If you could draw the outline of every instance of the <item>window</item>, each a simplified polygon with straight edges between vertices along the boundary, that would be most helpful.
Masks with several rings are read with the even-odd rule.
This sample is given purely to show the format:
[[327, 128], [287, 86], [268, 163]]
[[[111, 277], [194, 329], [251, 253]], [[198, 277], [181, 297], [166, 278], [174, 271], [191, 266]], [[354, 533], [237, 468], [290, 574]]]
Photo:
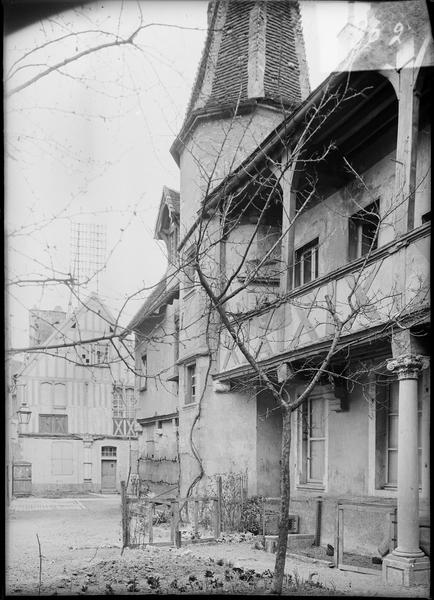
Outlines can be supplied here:
[[54, 408], [65, 408], [67, 403], [66, 400], [66, 385], [63, 383], [55, 383], [54, 386]]
[[135, 421], [136, 404], [134, 390], [133, 388], [127, 388], [120, 386], [115, 386], [113, 389], [112, 408], [113, 418], [113, 435], [126, 436], [136, 436], [134, 429]]
[[68, 431], [68, 415], [46, 414], [39, 414], [39, 433], [56, 434], [66, 434]]
[[101, 365], [107, 365], [109, 361], [109, 345], [106, 343], [96, 343], [94, 344], [89, 344], [86, 346], [81, 348], [79, 356], [81, 360], [82, 365], [96, 366]]
[[325, 410], [326, 404], [323, 398], [319, 395], [311, 397], [305, 401], [300, 410], [301, 420], [301, 464], [299, 465], [300, 471], [300, 483], [309, 484], [318, 484], [323, 485], [324, 481], [325, 467], [325, 457], [326, 435]]
[[295, 252], [294, 271], [294, 287], [298, 287], [311, 281], [318, 277], [318, 237]]
[[[398, 381], [382, 380], [380, 377], [377, 381], [376, 400], [376, 488], [397, 488], [398, 463], [398, 436], [399, 414], [399, 386]], [[422, 397], [420, 393], [418, 396], [418, 443], [419, 461], [418, 465], [419, 477], [419, 481], [421, 484], [422, 468], [422, 444], [421, 440], [422, 422]]]
[[73, 448], [71, 442], [52, 442], [52, 475], [73, 475]]
[[52, 387], [51, 383], [47, 382], [42, 382], [40, 385], [40, 402], [44, 404], [50, 404], [51, 406], [52, 395], [51, 397], [52, 391]]
[[186, 389], [185, 404], [191, 404], [196, 402], [196, 364], [194, 363], [186, 366]]
[[113, 446], [103, 446], [101, 449], [101, 453], [102, 457], [113, 458], [117, 456], [117, 448]]
[[140, 373], [141, 371], [141, 384], [140, 391], [145, 391], [147, 387], [147, 354], [145, 353], [141, 355]]
[[366, 207], [354, 215], [349, 220], [349, 260], [354, 260], [366, 255], [369, 251], [377, 249], [379, 220], [379, 201], [377, 200]]
[[95, 344], [92, 348], [92, 355], [93, 363], [98, 365], [103, 364], [107, 364], [109, 360], [109, 347], [107, 343], [101, 343], [99, 344]]

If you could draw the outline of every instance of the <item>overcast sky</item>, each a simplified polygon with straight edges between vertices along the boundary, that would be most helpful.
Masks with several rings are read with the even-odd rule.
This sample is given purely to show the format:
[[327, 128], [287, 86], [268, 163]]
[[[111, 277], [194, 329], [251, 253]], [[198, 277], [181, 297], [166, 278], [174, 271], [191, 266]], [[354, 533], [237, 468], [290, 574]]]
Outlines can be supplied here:
[[[16, 93], [5, 104], [5, 116], [7, 153], [5, 190], [6, 194], [7, 255], [10, 278], [21, 285], [11, 285], [8, 294], [7, 316], [11, 323], [11, 342], [14, 347], [28, 344], [28, 310], [33, 307], [49, 309], [59, 304], [64, 310], [68, 307], [69, 294], [63, 285], [23, 286], [23, 280], [66, 275], [71, 269], [70, 228], [72, 221], [103, 223], [107, 228], [107, 249], [112, 252], [100, 281], [100, 294], [115, 315], [128, 296], [140, 289], [154, 285], [165, 271], [164, 249], [152, 237], [163, 184], [179, 190], [179, 172], [168, 150], [182, 124], [205, 38], [207, 2], [202, 0], [123, 2], [112, 0], [64, 13], [8, 36], [5, 41], [5, 75], [10, 74], [9, 90], [28, 80], [41, 70], [69, 56], [113, 39], [108, 33], [128, 37], [140, 23], [161, 23], [144, 29], [136, 38], [137, 47], [116, 47], [89, 54], [73, 64], [57, 69], [39, 81]], [[316, 87], [341, 60], [337, 35], [348, 18], [347, 2], [301, 2], [304, 34], [312, 88]], [[126, 324], [149, 292], [145, 290], [127, 305], [122, 323]], [[363, 20], [367, 7], [357, 3], [356, 19]], [[26, 53], [42, 45], [41, 50], [22, 59]], [[79, 37], [68, 34], [89, 31]], [[63, 36], [61, 42], [46, 43]]]

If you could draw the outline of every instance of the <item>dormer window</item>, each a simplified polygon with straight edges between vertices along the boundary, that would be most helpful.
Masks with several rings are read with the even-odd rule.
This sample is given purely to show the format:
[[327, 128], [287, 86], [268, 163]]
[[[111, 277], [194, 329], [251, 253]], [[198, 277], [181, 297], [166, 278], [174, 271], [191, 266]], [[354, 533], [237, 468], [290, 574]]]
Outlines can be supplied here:
[[166, 245], [168, 262], [172, 264], [176, 262], [177, 254], [177, 249], [179, 242], [179, 193], [164, 186], [155, 232], [155, 238], [164, 241]]

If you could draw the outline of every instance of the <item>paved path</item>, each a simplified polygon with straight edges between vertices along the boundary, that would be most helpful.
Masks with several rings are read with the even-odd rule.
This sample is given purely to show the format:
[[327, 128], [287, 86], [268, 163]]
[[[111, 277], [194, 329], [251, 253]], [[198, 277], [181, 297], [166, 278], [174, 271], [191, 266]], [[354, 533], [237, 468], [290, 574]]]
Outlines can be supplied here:
[[19, 498], [12, 500], [8, 510], [14, 512], [51, 510], [80, 510], [87, 509], [79, 499], [60, 498], [58, 499], [42, 498], [35, 498], [32, 497], [28, 498]]

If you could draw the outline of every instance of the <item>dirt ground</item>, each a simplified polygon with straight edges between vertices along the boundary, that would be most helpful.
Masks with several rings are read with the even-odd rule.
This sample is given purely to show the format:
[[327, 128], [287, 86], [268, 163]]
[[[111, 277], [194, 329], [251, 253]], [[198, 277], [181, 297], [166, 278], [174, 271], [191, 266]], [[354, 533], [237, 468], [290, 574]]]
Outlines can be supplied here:
[[[41, 595], [202, 594], [260, 594], [269, 591], [275, 556], [254, 548], [254, 540], [187, 545], [179, 549], [151, 547], [121, 551], [120, 496], [99, 496], [95, 495], [77, 499], [36, 501], [29, 498], [11, 506], [7, 526], [6, 569], [6, 594], [11, 595], [39, 595], [39, 550], [37, 534], [41, 545], [42, 563], [40, 589]], [[292, 555], [287, 558], [285, 593], [291, 595], [344, 595], [429, 597], [428, 591], [421, 589], [406, 590], [384, 587], [379, 576], [338, 571], [322, 563], [299, 559]]]

